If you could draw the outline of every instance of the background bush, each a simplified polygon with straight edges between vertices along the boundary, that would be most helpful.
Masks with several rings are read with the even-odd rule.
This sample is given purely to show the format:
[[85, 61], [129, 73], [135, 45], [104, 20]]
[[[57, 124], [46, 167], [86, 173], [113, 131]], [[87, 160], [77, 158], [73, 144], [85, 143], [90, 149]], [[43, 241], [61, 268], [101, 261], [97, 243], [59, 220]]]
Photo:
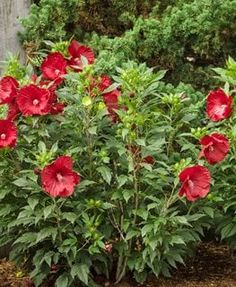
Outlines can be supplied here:
[[201, 89], [217, 84], [210, 76], [212, 65], [221, 66], [228, 55], [236, 56], [234, 47], [235, 37], [236, 0], [230, 0], [190, 0], [168, 1], [144, 1], [132, 0], [129, 4], [125, 1], [107, 1], [93, 0], [89, 1], [71, 0], [64, 1], [46, 0], [40, 0], [37, 5], [32, 6], [29, 17], [22, 22], [25, 30], [21, 37], [30, 55], [34, 51], [44, 47], [44, 40], [56, 41], [74, 36], [81, 41], [86, 42], [93, 46], [97, 53], [103, 71], [111, 71], [119, 63], [129, 60], [146, 61], [148, 65], [156, 68], [168, 69], [168, 79], [175, 83], [183, 81]]

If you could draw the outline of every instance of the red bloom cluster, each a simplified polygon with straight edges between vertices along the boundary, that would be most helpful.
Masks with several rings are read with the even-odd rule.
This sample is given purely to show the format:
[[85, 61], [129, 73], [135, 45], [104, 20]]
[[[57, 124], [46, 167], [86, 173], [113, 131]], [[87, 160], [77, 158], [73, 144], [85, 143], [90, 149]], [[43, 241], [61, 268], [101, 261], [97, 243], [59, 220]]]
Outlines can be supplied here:
[[[182, 185], [179, 191], [179, 195], [181, 196], [185, 194], [187, 199], [191, 201], [194, 201], [199, 198], [205, 197], [209, 191], [210, 183], [210, 173], [206, 167], [201, 166], [197, 165], [198, 166], [189, 167], [185, 169], [180, 173], [179, 178], [182, 183]], [[202, 147], [199, 157], [204, 157], [209, 164], [213, 165], [218, 163], [224, 160], [230, 148], [230, 144], [228, 139], [223, 135], [219, 133], [213, 133], [210, 135], [206, 135], [200, 139], [200, 143]], [[223, 120], [227, 118], [231, 115], [233, 107], [233, 98], [225, 93], [221, 88], [215, 91], [211, 91], [207, 97], [206, 109], [208, 117], [213, 121], [216, 122]]]
[[45, 167], [42, 172], [41, 174], [41, 178], [44, 191], [53, 197], [67, 197], [73, 194], [74, 190], [74, 188], [80, 181], [80, 177], [77, 173], [73, 171], [73, 163], [71, 158], [67, 156], [61, 156], [51, 164]]
[[16, 119], [18, 115], [22, 114], [24, 116], [37, 116], [49, 114], [55, 115], [64, 111], [64, 104], [57, 101], [56, 88], [64, 81], [64, 77], [67, 72], [67, 68], [71, 67], [76, 70], [81, 71], [84, 66], [83, 57], [87, 59], [88, 64], [92, 64], [94, 61], [94, 55], [92, 50], [88, 47], [81, 45], [73, 40], [68, 49], [70, 56], [67, 60], [61, 53], [57, 52], [49, 54], [44, 60], [41, 66], [42, 76], [38, 77], [35, 74], [32, 78], [32, 83], [20, 88], [17, 80], [10, 76], [3, 77], [0, 81], [0, 105], [4, 104], [8, 104], [8, 113], [7, 118], [8, 122], [5, 123], [5, 127], [10, 129], [8, 134], [5, 128], [3, 130], [3, 122], [2, 120], [0, 133], [1, 140], [0, 149], [7, 146], [11, 147], [15, 145], [16, 141], [16, 129], [14, 123], [12, 121]]

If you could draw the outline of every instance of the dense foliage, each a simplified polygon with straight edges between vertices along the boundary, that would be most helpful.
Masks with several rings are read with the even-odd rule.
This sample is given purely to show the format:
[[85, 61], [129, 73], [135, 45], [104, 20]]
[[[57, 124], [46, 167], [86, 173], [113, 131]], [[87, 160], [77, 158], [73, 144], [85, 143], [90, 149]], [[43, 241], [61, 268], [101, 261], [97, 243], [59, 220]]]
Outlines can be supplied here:
[[236, 2], [231, 0], [224, 1], [216, 0], [142, 1], [134, 0], [128, 3], [124, 1], [86, 1], [72, 0], [66, 1], [40, 0], [38, 6], [34, 5], [28, 18], [23, 21], [23, 25], [26, 29], [22, 37], [30, 55], [34, 51], [44, 46], [43, 41], [48, 40], [57, 41], [68, 38], [74, 35], [79, 39], [92, 45], [98, 54], [98, 58], [102, 72], [114, 71], [116, 65], [131, 59], [142, 62], [147, 61], [148, 65], [160, 69], [169, 69], [168, 78], [174, 83], [181, 81], [192, 84], [201, 89], [217, 84], [212, 79], [209, 65], [222, 65], [228, 55], [235, 56], [234, 44], [235, 40], [235, 12]]
[[[0, 215], [1, 245], [9, 243], [13, 246], [9, 258], [31, 269], [31, 278], [38, 287], [46, 280], [57, 286], [73, 286], [77, 281], [89, 286], [95, 286], [101, 279], [119, 282], [129, 270], [138, 282], [143, 282], [149, 272], [169, 276], [171, 268], [184, 261], [204, 234], [204, 230], [211, 227], [214, 215], [214, 208], [208, 197], [210, 182], [214, 178], [219, 165], [214, 165], [226, 158], [229, 147], [228, 140], [218, 132], [214, 137], [214, 144], [211, 148], [204, 143], [203, 136], [211, 135], [207, 129], [197, 127], [202, 125], [201, 110], [204, 105], [201, 94], [195, 92], [187, 86], [181, 85], [176, 89], [161, 82], [166, 71], [155, 72], [143, 64], [128, 62], [113, 75], [113, 81], [106, 75], [98, 74], [92, 50], [73, 41], [63, 48], [63, 54], [55, 51], [46, 56], [40, 66], [41, 74], [36, 76], [29, 67], [22, 67], [12, 58], [6, 68], [6, 76], [1, 79], [0, 96], [1, 100], [0, 141], [1, 164]], [[231, 115], [231, 99], [221, 90], [221, 96], [228, 104], [214, 103], [208, 109], [208, 115], [213, 121], [221, 121]], [[203, 160], [198, 158], [200, 146], [197, 139], [201, 139]]]

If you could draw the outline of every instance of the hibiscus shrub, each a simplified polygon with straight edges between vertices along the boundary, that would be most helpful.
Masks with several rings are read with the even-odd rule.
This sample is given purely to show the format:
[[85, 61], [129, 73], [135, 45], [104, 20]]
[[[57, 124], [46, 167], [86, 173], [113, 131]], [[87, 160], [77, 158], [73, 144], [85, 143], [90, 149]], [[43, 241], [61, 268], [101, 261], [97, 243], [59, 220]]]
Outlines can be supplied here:
[[[209, 132], [204, 128], [197, 128], [201, 123], [201, 111], [204, 107], [203, 101], [190, 93], [165, 93], [162, 81], [166, 71], [155, 73], [144, 65], [128, 62], [112, 76], [98, 74], [94, 54], [90, 48], [73, 41], [59, 51], [55, 50], [45, 57], [39, 69], [32, 75], [26, 73], [22, 76], [14, 79], [13, 75], [23, 75], [14, 70], [0, 79], [0, 92], [1, 108], [0, 133], [1, 172], [0, 191], [0, 245], [11, 244], [10, 258], [30, 270], [34, 286], [40, 286], [47, 280], [55, 287], [74, 286], [78, 281], [87, 286], [97, 286], [107, 281], [118, 282], [130, 271], [138, 282], [143, 282], [149, 272], [170, 276], [170, 268], [182, 262], [200, 240], [206, 228], [210, 226], [214, 211], [210, 200], [204, 199], [210, 191], [211, 178], [218, 167], [208, 168], [226, 158], [229, 148], [229, 142], [226, 136], [216, 130]], [[232, 98], [220, 90], [209, 94], [207, 101], [207, 111], [210, 121], [209, 125], [229, 117], [232, 110]], [[199, 159], [198, 139], [202, 146]]]

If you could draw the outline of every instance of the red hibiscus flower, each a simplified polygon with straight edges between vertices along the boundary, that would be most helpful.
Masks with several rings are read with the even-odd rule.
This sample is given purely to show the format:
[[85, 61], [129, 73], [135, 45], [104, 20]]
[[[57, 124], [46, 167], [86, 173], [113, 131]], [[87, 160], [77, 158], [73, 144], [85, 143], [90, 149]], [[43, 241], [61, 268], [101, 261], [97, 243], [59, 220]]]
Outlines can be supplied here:
[[20, 110], [24, 116], [40, 115], [44, 115], [48, 113], [49, 113], [50, 109], [49, 104], [50, 93], [47, 89], [40, 88], [35, 85], [32, 84], [21, 88], [17, 97], [17, 103]]
[[67, 62], [66, 60], [61, 53], [57, 52], [56, 52], [48, 55], [44, 60], [41, 66], [41, 70], [45, 79], [52, 80], [60, 79], [61, 83], [63, 81], [63, 77], [66, 73]]
[[17, 131], [16, 127], [12, 121], [8, 120], [0, 120], [0, 148], [10, 147], [14, 147], [16, 144], [17, 135]]
[[121, 93], [118, 89], [116, 89], [108, 93], [103, 94], [103, 99], [108, 111], [111, 118], [113, 122], [117, 122], [118, 120], [118, 116], [116, 112], [119, 108], [118, 99]]
[[179, 191], [179, 196], [183, 196], [185, 194], [186, 198], [190, 201], [194, 201], [198, 199], [199, 198], [205, 198], [208, 193], [210, 189], [210, 181], [211, 179], [209, 170], [205, 167], [198, 165], [186, 168], [179, 174], [179, 178], [182, 183], [182, 185]]
[[91, 48], [80, 44], [77, 41], [73, 40], [68, 48], [69, 53], [71, 57], [70, 56], [69, 64], [73, 69], [79, 71], [83, 70], [84, 65], [83, 63], [82, 56], [86, 58], [88, 62], [88, 64], [93, 64], [95, 59], [94, 53], [93, 52]]
[[73, 164], [72, 159], [68, 156], [61, 156], [51, 164], [45, 167], [42, 172], [41, 174], [41, 178], [43, 187], [44, 190], [53, 197], [67, 197], [73, 194], [74, 190], [74, 188], [80, 181], [80, 177], [77, 173], [72, 170], [73, 166]]
[[224, 135], [217, 133], [212, 133], [214, 134], [204, 136], [200, 141], [201, 145], [202, 145], [202, 149], [200, 153], [200, 157], [205, 157], [209, 164], [215, 164], [225, 159], [226, 156], [230, 148], [230, 145], [228, 140]]
[[227, 118], [231, 115], [232, 109], [233, 98], [230, 96], [226, 95], [224, 91], [222, 89], [218, 89], [218, 90], [210, 92], [207, 98], [207, 114], [209, 118], [213, 121], [220, 121]]
[[0, 104], [4, 104], [9, 103], [15, 98], [17, 94], [17, 90], [19, 86], [18, 82], [12, 77], [8, 76], [4, 77], [0, 80]]

